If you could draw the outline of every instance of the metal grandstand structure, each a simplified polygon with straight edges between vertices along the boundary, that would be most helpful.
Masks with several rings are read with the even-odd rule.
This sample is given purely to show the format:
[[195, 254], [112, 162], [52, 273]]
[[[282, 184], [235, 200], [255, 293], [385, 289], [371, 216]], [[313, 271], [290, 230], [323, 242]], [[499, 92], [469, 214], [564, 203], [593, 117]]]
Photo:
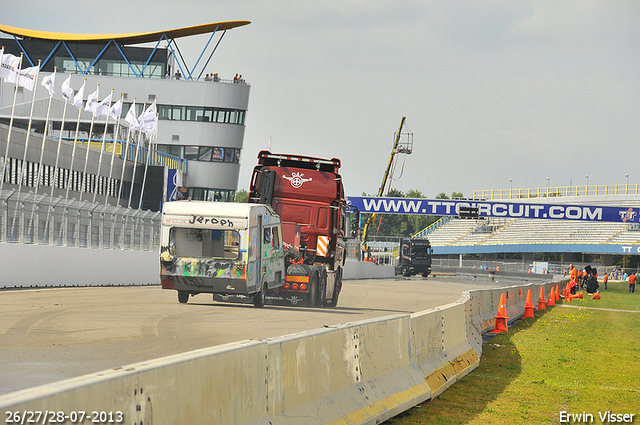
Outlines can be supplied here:
[[[487, 218], [472, 220], [445, 217], [435, 224], [415, 235], [429, 238], [435, 254], [479, 254], [511, 252], [534, 253], [548, 252], [561, 253], [626, 254], [640, 254], [640, 226], [636, 223], [591, 222], [571, 220], [549, 220], [529, 218]], [[557, 202], [561, 196], [562, 203], [577, 205], [585, 204], [637, 209], [640, 205], [640, 193], [637, 185], [586, 186], [559, 188], [552, 188], [555, 195], [547, 196], [545, 192], [548, 188], [540, 189], [525, 189], [473, 192], [477, 196], [483, 196], [487, 199], [518, 199], [518, 202]]]
[[[23, 29], [0, 24], [0, 31], [11, 35], [24, 55], [24, 59], [33, 66], [38, 62], [31, 57], [36, 53], [28, 49], [29, 39], [50, 40], [51, 48], [41, 65], [41, 71], [53, 71], [51, 60], [59, 49], [65, 49], [75, 65], [75, 73], [86, 75], [96, 73], [96, 66], [110, 48], [117, 50], [131, 72], [136, 78], [151, 76], [146, 74], [163, 41], [166, 45], [185, 79], [199, 79], [210, 61], [227, 30], [250, 24], [250, 21], [228, 21], [199, 25], [176, 29], [150, 32], [119, 34], [76, 34]], [[200, 34], [211, 34], [192, 68], [185, 60], [179, 48], [176, 39]], [[77, 58], [80, 48], [79, 41], [97, 44], [104, 46], [90, 63], [82, 63]], [[156, 43], [147, 57], [138, 57], [134, 60], [130, 58], [125, 46], [146, 43]], [[216, 36], [220, 36], [214, 46], [210, 47]], [[165, 74], [159, 74], [156, 78], [162, 78]], [[205, 54], [209, 55], [202, 64]]]

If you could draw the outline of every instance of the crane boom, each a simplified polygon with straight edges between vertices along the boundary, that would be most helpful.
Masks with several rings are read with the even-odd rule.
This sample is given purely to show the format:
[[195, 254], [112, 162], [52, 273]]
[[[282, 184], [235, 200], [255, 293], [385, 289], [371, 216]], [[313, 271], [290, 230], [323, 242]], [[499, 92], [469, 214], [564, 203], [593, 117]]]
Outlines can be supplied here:
[[[392, 149], [388, 165], [385, 171], [382, 182], [377, 195], [378, 197], [382, 197], [384, 192], [390, 172], [395, 155], [399, 152], [398, 146], [399, 146], [402, 131], [406, 118], [407, 117], [402, 117], [399, 129], [395, 137], [393, 149]], [[363, 229], [362, 236], [362, 242], [366, 250], [366, 238], [369, 226], [375, 222], [376, 217], [376, 213], [373, 213], [369, 218], [366, 223]]]

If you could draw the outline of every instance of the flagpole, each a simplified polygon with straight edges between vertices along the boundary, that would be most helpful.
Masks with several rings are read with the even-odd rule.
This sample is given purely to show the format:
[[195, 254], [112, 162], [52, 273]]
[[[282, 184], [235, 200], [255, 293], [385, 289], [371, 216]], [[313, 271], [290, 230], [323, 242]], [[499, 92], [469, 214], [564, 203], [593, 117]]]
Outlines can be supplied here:
[[[17, 81], [14, 88], [14, 95], [11, 114], [7, 136], [6, 149], [5, 148], [4, 163], [2, 169], [0, 173], [0, 190], [4, 189], [3, 188], [5, 178], [5, 174], [8, 163], [9, 157], [8, 159], [10, 141], [11, 137], [16, 103], [17, 97], [18, 86]], [[20, 58], [18, 65], [18, 69], [21, 68], [21, 64], [23, 56], [22, 52]]]
[[[47, 133], [47, 129], [49, 124], [50, 116], [51, 105], [52, 105], [53, 94], [50, 94], [47, 111], [43, 132], [40, 160], [39, 160], [35, 190], [36, 195], [40, 186], [40, 182], [41, 176], [44, 181], [44, 177], [42, 173], [43, 162], [43, 158], [45, 150], [46, 139]], [[55, 76], [56, 71], [58, 67], [54, 67], [53, 75]]]
[[[92, 202], [95, 203], [96, 201], [96, 197], [98, 190], [99, 182], [101, 177], [100, 174], [102, 166], [103, 153], [105, 149], [105, 143], [108, 126], [110, 113], [110, 109], [106, 115], [105, 125], [100, 152], [98, 163], [98, 168], [96, 180], [96, 186], [93, 192], [93, 198]], [[114, 90], [112, 87], [110, 97], [113, 97]], [[109, 103], [109, 107], [111, 106]]]
[[[147, 150], [148, 148], [147, 157], [145, 162], [145, 166], [141, 191], [138, 209], [142, 209], [142, 202], [148, 169], [148, 165], [152, 157], [153, 139], [157, 133], [157, 129], [155, 125], [154, 125], [151, 132], [148, 137], [149, 140]], [[157, 117], [157, 108], [153, 107], [154, 115], [151, 121], [155, 124]], [[148, 125], [145, 121], [145, 126]], [[149, 118], [145, 116], [145, 119]], [[154, 104], [155, 106], [155, 99]]]
[[[59, 159], [61, 151], [62, 137], [64, 131], [64, 127], [66, 116], [68, 101], [67, 97], [63, 96], [64, 100], [65, 100], [62, 119], [58, 141], [55, 165], [54, 170], [54, 177], [53, 181], [51, 185], [51, 197], [53, 197], [55, 187], [58, 185], [59, 173]], [[72, 74], [73, 73], [69, 73], [69, 82], [71, 78]], [[61, 187], [62, 190], [65, 187]]]
[[[140, 146], [141, 141], [142, 137], [142, 129], [140, 129], [139, 132], [138, 136], [138, 140], [136, 144], [136, 151], [134, 159], [132, 179], [131, 182], [131, 188], [128, 203], [128, 208], [131, 208], [131, 204], [133, 191], [134, 187], [135, 177], [137, 167], [137, 163]], [[144, 102], [143, 105], [143, 112], [146, 108], [146, 102]]]
[[122, 187], [123, 187], [126, 162], [128, 157], [129, 151], [129, 141], [131, 137], [131, 126], [129, 126], [126, 139], [124, 152], [123, 159], [122, 169], [120, 182], [118, 190], [117, 203], [119, 204], [122, 193]]
[[[88, 139], [82, 176], [81, 181], [80, 193], [79, 200], [82, 201], [83, 194], [86, 192], [89, 193], [90, 179], [87, 179], [87, 170], [93, 129], [96, 116], [96, 107], [90, 104], [90, 100], [88, 96], [86, 105], [85, 110], [90, 110], [92, 114], [89, 132], [88, 135]], [[99, 93], [100, 84], [97, 84], [97, 88], [95, 92]], [[97, 97], [96, 102], [97, 104]]]
[[[28, 122], [27, 131], [25, 142], [21, 171], [18, 177], [18, 192], [20, 194], [23, 183], [23, 174], [27, 174], [26, 171], [26, 162], [27, 156], [30, 137], [30, 133], [32, 125], [33, 113], [36, 95], [37, 87], [34, 83], [32, 98], [32, 100]], [[39, 71], [41, 63], [41, 60], [38, 60], [38, 67], [36, 71], [35, 81], [37, 81], [39, 76]], [[17, 215], [17, 209], [16, 212]]]
[[[75, 160], [75, 154], [80, 123], [80, 119], [82, 111], [82, 104], [78, 109], [79, 111], [77, 120], [73, 146], [72, 150], [70, 170], [69, 175], [67, 179], [66, 196], [67, 200], [69, 198], [69, 194], [71, 183], [71, 179], [74, 172], [73, 167]], [[86, 77], [85, 79], [82, 88], [84, 88], [86, 83]], [[74, 106], [75, 104], [75, 97], [74, 99]]]
[[[109, 175], [108, 180], [108, 185], [107, 194], [105, 198], [105, 206], [107, 205], [110, 191], [113, 168], [114, 161], [117, 141], [117, 137], [120, 127], [121, 115], [121, 111], [119, 115], [118, 115], [116, 127], [113, 134], [113, 141], [112, 154], [111, 158]], [[121, 106], [124, 99], [124, 94], [121, 94], [121, 98], [120, 102]], [[124, 165], [123, 168], [124, 170]]]
[[152, 147], [152, 140], [153, 139], [149, 138], [148, 146], [147, 148], [148, 152], [147, 153], [147, 157], [145, 161], [145, 165], [142, 185], [140, 198], [139, 202], [138, 209], [142, 209], [142, 200], [144, 192], [144, 188], [146, 181], [148, 167], [148, 163], [150, 162]]
[[[120, 182], [118, 193], [118, 203], [119, 205], [121, 195], [122, 193], [122, 189], [124, 182], [125, 167], [129, 152], [129, 142], [131, 135], [133, 124], [129, 123], [130, 125], [128, 131], [126, 142], [125, 152], [124, 157]], [[131, 108], [133, 108], [135, 104], [135, 97], [133, 103], [130, 107], [129, 112], [131, 112]], [[134, 112], [134, 117], [135, 115], [135, 109]]]

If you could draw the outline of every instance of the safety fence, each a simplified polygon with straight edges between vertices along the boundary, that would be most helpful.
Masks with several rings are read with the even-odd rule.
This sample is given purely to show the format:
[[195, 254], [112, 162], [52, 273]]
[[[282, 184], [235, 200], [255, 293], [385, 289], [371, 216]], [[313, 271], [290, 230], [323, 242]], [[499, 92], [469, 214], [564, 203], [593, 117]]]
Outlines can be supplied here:
[[562, 197], [575, 196], [599, 196], [640, 194], [640, 185], [636, 184], [621, 184], [619, 185], [591, 185], [577, 186], [549, 187], [529, 188], [521, 189], [475, 190], [473, 193], [473, 199], [511, 199], [534, 198]]
[[142, 251], [157, 251], [159, 247], [160, 213], [63, 198], [53, 198], [49, 196], [30, 193], [21, 193], [13, 189], [0, 192], [0, 242], [91, 248], [120, 249]]
[[[548, 294], [557, 283], [549, 282], [465, 292], [458, 302], [412, 314], [397, 315], [338, 325], [260, 341], [250, 340], [208, 348], [126, 366], [0, 396], [0, 411], [12, 413], [17, 422], [28, 412], [68, 415], [80, 414], [119, 418], [127, 423], [144, 424], [268, 424], [272, 425], [315, 424], [377, 424], [438, 395], [479, 365], [482, 353], [482, 335], [493, 330], [497, 320], [503, 325], [524, 316], [527, 292]], [[505, 311], [508, 319], [498, 317], [499, 308]]]

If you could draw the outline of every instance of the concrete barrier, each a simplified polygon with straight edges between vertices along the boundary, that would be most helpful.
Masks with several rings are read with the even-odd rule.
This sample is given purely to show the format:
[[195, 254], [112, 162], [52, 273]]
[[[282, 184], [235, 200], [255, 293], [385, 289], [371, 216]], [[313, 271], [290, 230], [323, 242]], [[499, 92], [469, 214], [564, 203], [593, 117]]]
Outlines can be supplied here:
[[478, 346], [474, 347], [468, 337], [468, 323], [466, 314], [467, 302], [458, 302], [444, 307], [413, 314], [411, 324], [413, 340], [412, 348], [414, 362], [430, 388], [429, 398], [435, 397], [444, 391], [447, 387], [467, 374], [478, 366], [481, 355], [481, 351]]
[[391, 278], [395, 277], [395, 267], [393, 266], [377, 265], [371, 262], [346, 261], [343, 270], [343, 279], [369, 279], [374, 278], [378, 279], [383, 278]]
[[14, 288], [88, 286], [147, 285], [160, 283], [160, 271], [158, 251], [142, 251], [82, 248], [74, 247], [0, 242], [0, 259], [2, 257], [3, 271], [0, 275], [0, 288]]
[[505, 295], [505, 307], [512, 322], [523, 315], [527, 290], [549, 292], [556, 283], [543, 283], [465, 292], [456, 303], [408, 315], [398, 315], [339, 325], [261, 341], [248, 341], [218, 346], [106, 371], [0, 396], [0, 411], [59, 411], [68, 413], [76, 411], [121, 412], [127, 423], [146, 424], [270, 424], [274, 425], [313, 424], [377, 424], [439, 394], [479, 365], [482, 352], [482, 334], [493, 330], [501, 296]]
[[269, 340], [270, 365], [269, 410], [273, 424], [301, 424], [366, 423], [386, 420], [428, 398], [429, 390], [423, 378], [413, 364], [410, 349], [410, 315], [402, 315], [353, 323]]
[[[0, 408], [3, 413], [17, 411], [21, 415], [25, 412], [62, 412], [67, 415], [73, 412], [84, 412], [91, 422], [96, 411], [98, 419], [102, 413], [112, 420], [95, 420], [100, 423], [169, 424], [269, 424], [266, 385], [268, 373], [266, 360], [268, 351], [267, 342], [243, 341], [194, 351], [96, 373], [43, 386], [7, 394], [0, 398]], [[48, 423], [63, 421], [47, 419]], [[28, 419], [16, 423], [27, 423]]]

